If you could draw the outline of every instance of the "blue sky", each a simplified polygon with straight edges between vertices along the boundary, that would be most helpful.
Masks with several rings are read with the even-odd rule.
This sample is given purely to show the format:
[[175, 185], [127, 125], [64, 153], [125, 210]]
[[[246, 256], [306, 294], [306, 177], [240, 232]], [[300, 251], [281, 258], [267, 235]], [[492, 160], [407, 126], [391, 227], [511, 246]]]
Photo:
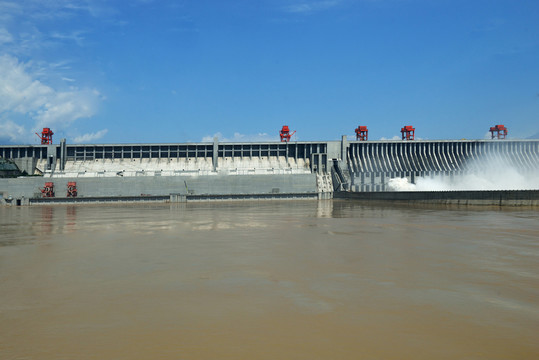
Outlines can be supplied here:
[[91, 0], [0, 0], [0, 144], [40, 142], [33, 133], [49, 126], [55, 133], [54, 140], [66, 137], [68, 143], [199, 142], [219, 135], [220, 141], [253, 141], [278, 140], [278, 130], [285, 124], [298, 131], [292, 140], [339, 140], [342, 134], [354, 139], [354, 130], [359, 124], [368, 126], [370, 140], [389, 139], [399, 136], [402, 125], [414, 125], [417, 139], [484, 139], [491, 125], [506, 124], [511, 138], [525, 138], [539, 134], [539, 0], [245, 0], [199, 1], [145, 0], [117, 1]]

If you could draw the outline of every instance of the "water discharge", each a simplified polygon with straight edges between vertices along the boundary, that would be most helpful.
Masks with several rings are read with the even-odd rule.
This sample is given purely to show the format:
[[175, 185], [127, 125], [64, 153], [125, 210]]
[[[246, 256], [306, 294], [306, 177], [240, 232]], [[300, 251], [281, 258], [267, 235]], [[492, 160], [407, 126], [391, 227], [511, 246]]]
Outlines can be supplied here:
[[441, 359], [530, 359], [539, 357], [539, 240], [538, 211], [527, 209], [363, 206], [351, 201], [284, 201], [280, 202], [192, 203], [178, 205], [96, 206], [41, 206], [0, 208], [0, 359]]
[[408, 178], [393, 178], [388, 181], [388, 189], [394, 191], [438, 191], [461, 190], [535, 190], [539, 189], [539, 170], [523, 170], [505, 160], [491, 158], [486, 160], [473, 160], [468, 163], [465, 170], [452, 176], [441, 174], [437, 176], [427, 177], [416, 177], [415, 183], [411, 183]]

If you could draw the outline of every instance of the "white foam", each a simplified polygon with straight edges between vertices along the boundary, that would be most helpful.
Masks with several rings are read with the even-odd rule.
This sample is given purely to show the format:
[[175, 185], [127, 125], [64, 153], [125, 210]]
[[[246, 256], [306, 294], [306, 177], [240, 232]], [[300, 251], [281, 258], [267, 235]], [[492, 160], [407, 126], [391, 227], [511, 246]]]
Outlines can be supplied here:
[[415, 184], [410, 183], [407, 178], [400, 178], [390, 179], [387, 186], [394, 191], [436, 191], [459, 190], [532, 190], [539, 189], [539, 170], [531, 171], [521, 171], [507, 162], [492, 159], [489, 161], [480, 161], [470, 162], [467, 167], [468, 171], [465, 171], [463, 175], [426, 177], [416, 177]]

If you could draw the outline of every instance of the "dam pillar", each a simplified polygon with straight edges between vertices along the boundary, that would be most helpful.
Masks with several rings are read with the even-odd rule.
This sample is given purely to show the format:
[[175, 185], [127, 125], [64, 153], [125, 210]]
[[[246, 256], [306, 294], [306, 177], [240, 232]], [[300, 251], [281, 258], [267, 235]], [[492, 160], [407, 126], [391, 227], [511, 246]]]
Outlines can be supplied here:
[[66, 160], [66, 140], [64, 137], [60, 142], [60, 165], [59, 169], [60, 171], [64, 171], [65, 164]]
[[217, 171], [218, 163], [218, 149], [219, 145], [218, 141], [218, 137], [214, 137], [213, 140], [213, 150], [212, 157], [213, 167], [213, 171], [215, 172]]
[[347, 148], [348, 150], [348, 145], [347, 136], [345, 135], [343, 135], [341, 141], [341, 156], [340, 158], [344, 164], [347, 164], [348, 160], [348, 153]]
[[47, 161], [45, 170], [52, 171], [55, 169], [57, 162], [57, 146], [55, 145], [49, 144], [51, 145], [47, 145]]

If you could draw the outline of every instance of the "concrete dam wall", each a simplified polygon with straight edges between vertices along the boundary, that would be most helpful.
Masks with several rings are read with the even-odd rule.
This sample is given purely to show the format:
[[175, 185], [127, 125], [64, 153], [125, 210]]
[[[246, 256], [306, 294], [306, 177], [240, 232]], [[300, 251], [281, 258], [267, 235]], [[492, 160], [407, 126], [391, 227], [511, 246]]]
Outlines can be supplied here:
[[57, 145], [22, 146], [0, 147], [0, 156], [11, 159], [28, 173], [41, 175], [14, 179], [0, 179], [0, 196], [4, 198], [39, 198], [45, 182], [54, 182], [55, 197], [66, 197], [68, 182], [76, 182], [78, 197], [135, 196], [165, 196], [170, 194], [195, 196], [200, 195], [256, 195], [271, 194], [282, 197], [297, 197], [301, 194], [311, 194], [314, 198], [331, 196], [333, 189], [326, 164], [327, 143], [319, 142], [295, 143], [228, 143], [162, 144], [67, 145], [64, 141]]
[[40, 188], [48, 181], [54, 182], [57, 196], [65, 196], [65, 188], [70, 181], [77, 182], [78, 196], [127, 196], [183, 194], [197, 195], [220, 194], [322, 194], [325, 199], [335, 191], [369, 192], [395, 190], [390, 183], [396, 179], [406, 180], [411, 185], [426, 179], [442, 178], [455, 180], [474, 172], [485, 173], [493, 169], [500, 175], [510, 168], [536, 182], [535, 189], [539, 187], [539, 140], [469, 140], [409, 141], [349, 141], [344, 135], [340, 141], [241, 143], [220, 143], [216, 140], [206, 143], [168, 144], [123, 144], [71, 145], [62, 140], [60, 144], [0, 146], [0, 157], [13, 161], [22, 171], [40, 176], [0, 180], [0, 197], [33, 198], [41, 196]]

